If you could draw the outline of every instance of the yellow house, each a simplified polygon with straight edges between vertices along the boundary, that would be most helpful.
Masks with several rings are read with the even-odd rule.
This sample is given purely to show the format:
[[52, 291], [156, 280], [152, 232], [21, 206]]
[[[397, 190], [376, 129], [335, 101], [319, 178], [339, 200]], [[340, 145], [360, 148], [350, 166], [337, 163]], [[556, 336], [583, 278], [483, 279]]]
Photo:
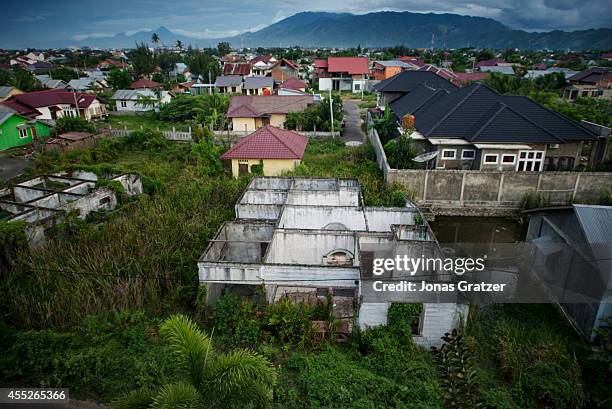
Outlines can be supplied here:
[[293, 169], [300, 164], [309, 138], [294, 132], [266, 125], [242, 139], [220, 157], [224, 160], [231, 160], [233, 177], [238, 177], [250, 173], [262, 174], [266, 176], [276, 176]]
[[301, 112], [314, 102], [313, 95], [288, 96], [270, 95], [266, 96], [249, 95], [245, 96], [232, 96], [227, 116], [232, 119], [232, 129], [237, 132], [243, 132], [248, 133], [267, 125], [270, 125], [274, 127], [283, 128], [288, 113], [293, 112]]

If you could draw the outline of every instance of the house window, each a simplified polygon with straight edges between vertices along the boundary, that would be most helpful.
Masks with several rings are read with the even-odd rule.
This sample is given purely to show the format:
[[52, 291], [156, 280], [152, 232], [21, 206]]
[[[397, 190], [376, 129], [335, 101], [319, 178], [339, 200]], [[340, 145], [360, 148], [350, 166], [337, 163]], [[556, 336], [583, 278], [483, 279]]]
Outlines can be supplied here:
[[231, 92], [234, 93], [236, 92], [236, 87], [231, 87]]
[[354, 84], [354, 88], [356, 91], [360, 91], [361, 89], [361, 85], [360, 83], [356, 83]]
[[497, 164], [498, 162], [498, 155], [496, 154], [486, 154], [484, 157], [484, 164]]
[[505, 154], [503, 155], [502, 156], [502, 164], [507, 165], [511, 165], [515, 164], [516, 160], [516, 155], [512, 154]]
[[476, 151], [472, 149], [463, 149], [462, 152], [461, 159], [466, 159], [471, 160], [475, 158], [475, 155]]
[[28, 128], [19, 128], [19, 137], [22, 138], [27, 138], [28, 136]]
[[121, 107], [126, 108], [127, 106], [127, 102], [125, 101], [121, 101]]
[[446, 160], [452, 160], [456, 159], [456, 149], [443, 149], [442, 154], [442, 158]]

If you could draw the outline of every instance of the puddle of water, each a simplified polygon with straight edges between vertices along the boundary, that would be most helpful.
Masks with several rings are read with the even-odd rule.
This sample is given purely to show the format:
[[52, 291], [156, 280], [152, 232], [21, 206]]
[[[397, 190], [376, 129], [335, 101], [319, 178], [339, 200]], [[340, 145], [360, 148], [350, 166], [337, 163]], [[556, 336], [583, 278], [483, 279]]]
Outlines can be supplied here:
[[524, 242], [526, 231], [526, 225], [520, 223], [516, 220], [504, 218], [461, 217], [454, 217], [436, 216], [435, 220], [429, 223], [439, 243], [507, 243]]

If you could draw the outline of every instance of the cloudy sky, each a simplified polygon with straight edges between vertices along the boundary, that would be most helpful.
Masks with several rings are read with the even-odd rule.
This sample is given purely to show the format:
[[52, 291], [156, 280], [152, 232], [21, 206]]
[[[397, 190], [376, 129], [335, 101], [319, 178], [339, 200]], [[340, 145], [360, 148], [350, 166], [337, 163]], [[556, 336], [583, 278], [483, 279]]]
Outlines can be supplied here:
[[0, 0], [2, 11], [0, 30], [0, 47], [40, 46], [43, 38], [45, 43], [58, 40], [108, 37], [121, 32], [132, 32], [164, 26], [177, 33], [197, 38], [213, 38], [233, 35], [249, 30], [254, 31], [300, 11], [316, 11], [349, 12], [359, 14], [383, 10], [444, 13], [444, 12], [493, 18], [513, 28], [535, 31], [546, 31], [554, 29], [571, 30], [612, 26], [612, 0], [474, 0], [468, 1], [446, 0], [311, 0], [307, 2], [295, 0], [266, 0], [262, 1], [232, 0], [56, 0]]

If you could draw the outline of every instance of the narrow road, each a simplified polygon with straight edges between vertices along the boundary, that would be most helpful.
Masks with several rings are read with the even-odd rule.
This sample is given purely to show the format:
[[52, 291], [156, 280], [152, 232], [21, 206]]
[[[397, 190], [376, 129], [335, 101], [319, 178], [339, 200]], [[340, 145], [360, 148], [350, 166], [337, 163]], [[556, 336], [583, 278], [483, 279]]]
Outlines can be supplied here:
[[15, 158], [0, 157], [0, 180], [7, 181], [22, 174], [25, 169], [30, 165], [30, 161], [25, 159]]
[[363, 143], [365, 140], [365, 135], [361, 128], [361, 122], [360, 111], [358, 104], [362, 101], [358, 100], [344, 100], [343, 102], [345, 113], [345, 126], [342, 135], [342, 140], [346, 143], [354, 144]]

